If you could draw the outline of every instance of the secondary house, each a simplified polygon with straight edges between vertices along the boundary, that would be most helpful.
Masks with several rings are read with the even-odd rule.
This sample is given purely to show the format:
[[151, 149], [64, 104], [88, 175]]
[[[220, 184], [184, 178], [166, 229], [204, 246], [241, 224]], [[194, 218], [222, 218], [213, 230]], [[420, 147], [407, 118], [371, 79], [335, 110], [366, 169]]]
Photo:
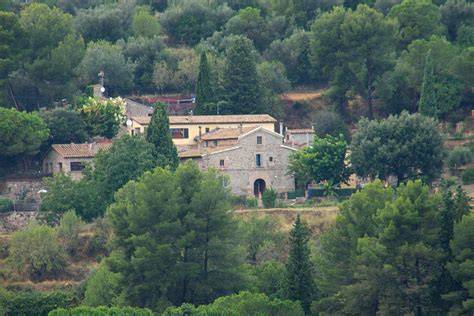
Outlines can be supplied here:
[[99, 143], [69, 144], [53, 144], [50, 150], [48, 151], [43, 160], [43, 172], [47, 174], [54, 174], [64, 172], [69, 174], [73, 180], [80, 180], [82, 177], [82, 172], [87, 163], [90, 163], [96, 154], [101, 150], [107, 150], [112, 146], [112, 142], [103, 142]]

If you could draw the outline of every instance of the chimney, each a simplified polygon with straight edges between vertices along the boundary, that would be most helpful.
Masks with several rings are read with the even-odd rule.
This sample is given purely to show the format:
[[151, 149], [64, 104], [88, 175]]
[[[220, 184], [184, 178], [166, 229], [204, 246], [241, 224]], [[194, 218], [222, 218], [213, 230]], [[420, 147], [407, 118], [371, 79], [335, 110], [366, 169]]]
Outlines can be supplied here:
[[199, 130], [198, 141], [198, 149], [202, 149], [201, 148], [202, 139], [201, 141], [202, 134], [202, 128], [203, 127], [199, 126]]
[[283, 136], [283, 121], [280, 121], [279, 124], [280, 124], [279, 127], [279, 131], [281, 136]]

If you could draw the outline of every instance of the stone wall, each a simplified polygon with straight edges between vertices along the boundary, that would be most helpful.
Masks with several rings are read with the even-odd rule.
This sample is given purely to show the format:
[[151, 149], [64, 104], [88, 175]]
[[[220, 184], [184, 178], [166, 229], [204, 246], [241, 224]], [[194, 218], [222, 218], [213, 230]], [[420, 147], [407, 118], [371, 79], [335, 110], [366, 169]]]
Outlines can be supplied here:
[[36, 219], [38, 212], [12, 212], [10, 213], [0, 214], [0, 232], [1, 234], [14, 232], [23, 228], [32, 220]]
[[[281, 136], [261, 130], [259, 130], [238, 140], [238, 144], [239, 148], [224, 151], [204, 156], [200, 162], [201, 169], [205, 169], [212, 167], [218, 169], [224, 174], [228, 175], [230, 179], [229, 186], [234, 194], [240, 196], [253, 196], [254, 182], [258, 179], [264, 180], [266, 188], [272, 188], [278, 192], [282, 193], [294, 190], [294, 178], [287, 175], [288, 157], [293, 150], [281, 145]], [[256, 167], [256, 155], [261, 154], [261, 167]], [[262, 144], [257, 144], [257, 137], [262, 136]], [[224, 167], [219, 163], [222, 159], [224, 162]]]
[[45, 186], [42, 179], [6, 179], [4, 180], [0, 180], [0, 195], [7, 197], [11, 199], [16, 202], [31, 203], [40, 203], [40, 195], [39, 191], [45, 189]]

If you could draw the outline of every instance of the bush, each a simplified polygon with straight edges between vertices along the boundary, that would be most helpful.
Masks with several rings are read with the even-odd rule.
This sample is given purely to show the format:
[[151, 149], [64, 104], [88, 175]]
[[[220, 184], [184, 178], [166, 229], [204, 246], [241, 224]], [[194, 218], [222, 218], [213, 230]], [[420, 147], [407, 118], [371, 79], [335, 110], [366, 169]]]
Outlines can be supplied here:
[[94, 272], [87, 281], [84, 296], [83, 304], [89, 306], [95, 307], [96, 306], [119, 305], [120, 286], [119, 285], [121, 278], [120, 274], [109, 271], [106, 265], [103, 262], [98, 269]]
[[85, 316], [83, 315], [106, 316], [154, 316], [151, 310], [145, 308], [129, 307], [104, 307], [104, 306], [93, 308], [95, 307], [91, 307], [80, 306], [75, 308], [69, 309], [65, 309], [61, 308], [51, 311], [47, 316], [73, 316], [78, 315]]
[[264, 191], [262, 197], [262, 201], [265, 208], [274, 208], [275, 206], [277, 196], [277, 192], [271, 188]]
[[462, 174], [462, 178], [463, 184], [474, 184], [474, 168], [467, 168]]
[[76, 214], [73, 209], [63, 214], [60, 220], [60, 223], [57, 229], [59, 237], [65, 248], [70, 255], [75, 255], [76, 251], [79, 244], [79, 233], [84, 224], [80, 218]]
[[461, 146], [457, 146], [448, 154], [447, 164], [450, 169], [456, 169], [465, 164], [470, 163], [472, 156], [470, 151], [468, 148]]
[[38, 291], [10, 291], [0, 288], [0, 315], [31, 315], [46, 316], [51, 310], [59, 308], [67, 308], [75, 306], [79, 300], [77, 296], [71, 292], [61, 291], [40, 292]]
[[24, 230], [18, 231], [12, 234], [9, 251], [9, 256], [7, 259], [8, 264], [21, 275], [29, 278], [33, 280], [44, 280], [45, 278], [58, 276], [64, 269], [67, 262], [67, 254], [63, 246], [60, 244], [56, 230], [47, 226], [42, 226], [34, 223], [27, 226]]
[[305, 190], [303, 189], [299, 189], [292, 191], [288, 192], [288, 199], [296, 199], [298, 197], [304, 197], [305, 195]]
[[0, 213], [3, 213], [12, 211], [13, 207], [13, 202], [11, 199], [1, 196], [0, 197]]
[[252, 197], [247, 197], [246, 200], [246, 204], [247, 208], [257, 208], [258, 206], [258, 200], [256, 198]]

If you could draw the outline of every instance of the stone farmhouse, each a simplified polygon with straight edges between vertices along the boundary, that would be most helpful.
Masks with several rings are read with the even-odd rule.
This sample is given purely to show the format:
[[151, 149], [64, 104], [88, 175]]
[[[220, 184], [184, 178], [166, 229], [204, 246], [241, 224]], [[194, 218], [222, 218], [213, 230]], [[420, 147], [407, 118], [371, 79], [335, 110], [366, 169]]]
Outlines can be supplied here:
[[101, 150], [107, 150], [112, 146], [112, 142], [105, 142], [101, 143], [71, 144], [53, 144], [50, 150], [48, 151], [43, 160], [43, 172], [47, 174], [53, 174], [62, 172], [69, 173], [73, 180], [80, 180], [82, 177], [82, 171], [87, 163], [90, 163], [95, 155]]
[[296, 148], [302, 148], [308, 146], [310, 146], [314, 141], [315, 132], [314, 129], [310, 128], [311, 129], [287, 129], [285, 132], [284, 143], [289, 146]]
[[228, 185], [234, 194], [240, 196], [253, 196], [260, 197], [265, 188], [272, 188], [278, 192], [286, 192], [294, 190], [295, 186], [294, 178], [287, 175], [288, 157], [295, 149], [282, 144], [283, 136], [262, 126], [240, 126], [236, 128], [221, 128], [210, 131], [197, 138], [197, 147], [180, 153], [179, 154], [181, 160], [192, 159], [204, 170], [213, 167], [229, 177]]

